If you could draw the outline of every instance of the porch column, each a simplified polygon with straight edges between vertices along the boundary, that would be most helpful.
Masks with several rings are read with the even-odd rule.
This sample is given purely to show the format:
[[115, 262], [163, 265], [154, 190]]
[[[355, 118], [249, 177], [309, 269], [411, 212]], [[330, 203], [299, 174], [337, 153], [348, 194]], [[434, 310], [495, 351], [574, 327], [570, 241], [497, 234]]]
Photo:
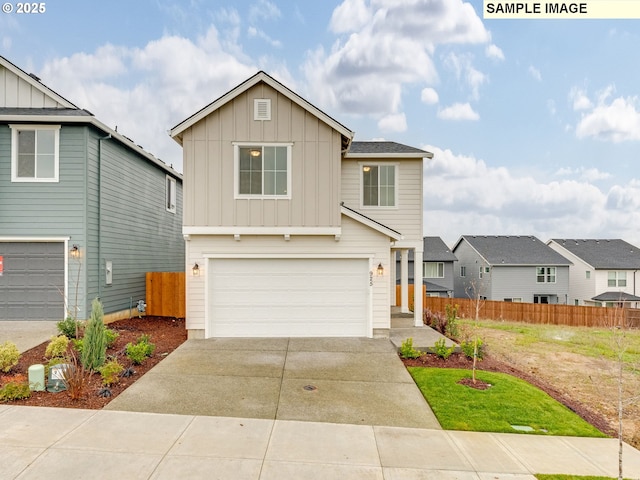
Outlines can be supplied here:
[[414, 253], [414, 272], [413, 276], [414, 280], [414, 326], [418, 327], [423, 325], [423, 285], [422, 274], [423, 252], [415, 250]]
[[396, 290], [396, 250], [391, 250], [390, 260], [390, 268], [389, 266], [391, 283], [390, 300], [391, 300], [390, 305], [394, 306], [397, 305]]
[[408, 249], [400, 249], [401, 255], [401, 313], [410, 313], [408, 299]]

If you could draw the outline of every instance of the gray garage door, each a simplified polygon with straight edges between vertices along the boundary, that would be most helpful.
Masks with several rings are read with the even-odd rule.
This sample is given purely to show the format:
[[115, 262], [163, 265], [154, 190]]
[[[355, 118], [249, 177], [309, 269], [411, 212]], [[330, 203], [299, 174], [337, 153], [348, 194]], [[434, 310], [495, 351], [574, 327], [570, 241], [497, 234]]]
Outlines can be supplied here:
[[0, 257], [2, 264], [0, 272], [0, 320], [62, 320], [64, 313], [64, 303], [62, 293], [64, 289], [64, 242], [0, 242]]

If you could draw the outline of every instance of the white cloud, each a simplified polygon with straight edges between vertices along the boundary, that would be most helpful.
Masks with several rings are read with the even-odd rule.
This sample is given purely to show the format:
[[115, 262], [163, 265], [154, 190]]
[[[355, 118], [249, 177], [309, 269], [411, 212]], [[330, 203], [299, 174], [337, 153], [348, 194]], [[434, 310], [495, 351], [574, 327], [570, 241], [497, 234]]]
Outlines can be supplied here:
[[542, 76], [540, 70], [535, 67], [531, 65], [528, 69], [529, 74], [536, 80], [538, 81], [542, 81]]
[[588, 110], [593, 108], [593, 104], [586, 94], [585, 90], [577, 87], [573, 87], [569, 93], [569, 98], [572, 103], [572, 108], [575, 110]]
[[474, 111], [469, 103], [456, 103], [448, 107], [439, 110], [437, 116], [442, 119], [447, 120], [473, 120], [471, 121], [479, 120], [480, 117], [478, 113]]
[[255, 28], [257, 27], [250, 26], [247, 31], [249, 38], [257, 38], [266, 42], [272, 46], [278, 48], [282, 47], [282, 43], [278, 40], [273, 39], [269, 36], [262, 30]]
[[504, 53], [503, 52], [499, 47], [494, 44], [489, 44], [485, 49], [485, 55], [489, 58], [496, 60], [500, 60], [501, 61], [505, 59]]
[[406, 118], [404, 113], [394, 114], [388, 115], [380, 119], [378, 123], [378, 127], [381, 131], [388, 132], [403, 132], [407, 130], [407, 125]]
[[[514, 174], [504, 167], [492, 167], [473, 156], [457, 154], [447, 149], [426, 145], [421, 148], [434, 153], [434, 158], [425, 162], [424, 179], [425, 203], [425, 235], [438, 235], [451, 244], [463, 234], [487, 234], [534, 235], [545, 241], [552, 237], [581, 238], [609, 238], [613, 235], [634, 243], [640, 243], [640, 236], [636, 227], [640, 220], [640, 181], [634, 180], [623, 186], [614, 186], [606, 193], [586, 180], [539, 181], [531, 176]], [[568, 173], [574, 174], [575, 170], [566, 169]]]
[[611, 173], [601, 171], [596, 168], [592, 168], [578, 167], [579, 168], [562, 167], [555, 172], [555, 176], [575, 176], [577, 179], [586, 181], [591, 182], [608, 179], [612, 177]]
[[582, 108], [577, 108], [574, 96], [574, 109], [584, 110], [575, 128], [576, 134], [578, 138], [592, 137], [597, 139], [616, 143], [626, 141], [635, 141], [640, 140], [640, 114], [638, 102], [638, 97], [618, 97], [610, 100], [615, 90], [612, 85], [597, 94], [594, 105], [583, 92], [579, 97], [578, 105]]
[[221, 43], [216, 29], [212, 26], [206, 34], [195, 41], [176, 36], [166, 36], [150, 42], [140, 49], [106, 45], [91, 53], [81, 53], [48, 61], [38, 73], [43, 83], [80, 107], [90, 110], [100, 121], [113, 128], [117, 125], [119, 132], [131, 138], [150, 152], [178, 169], [182, 170], [182, 153], [180, 147], [165, 133], [172, 127], [256, 72], [256, 68]]
[[444, 59], [444, 64], [454, 72], [457, 78], [465, 83], [470, 88], [472, 99], [479, 99], [479, 89], [481, 85], [487, 81], [486, 75], [476, 69], [472, 64], [473, 57], [469, 54], [458, 54], [451, 52]]
[[252, 5], [249, 10], [249, 18], [252, 23], [259, 22], [263, 20], [271, 20], [276, 19], [281, 17], [281, 12], [279, 8], [273, 3], [267, 0], [258, 0], [258, 2]]
[[438, 103], [439, 99], [438, 93], [435, 89], [428, 87], [424, 88], [421, 92], [421, 101], [424, 103], [429, 105]]
[[[456, 43], [467, 44], [488, 42], [491, 37], [471, 5], [460, 0], [344, 0], [333, 12], [330, 27], [332, 31], [340, 35], [329, 51], [321, 47], [309, 53], [303, 68], [311, 96], [323, 107], [351, 114], [365, 114], [379, 116], [398, 113], [401, 109], [401, 96], [403, 88], [409, 84], [433, 84], [439, 79], [432, 57], [437, 45]], [[470, 80], [477, 83], [479, 76], [474, 73]]]

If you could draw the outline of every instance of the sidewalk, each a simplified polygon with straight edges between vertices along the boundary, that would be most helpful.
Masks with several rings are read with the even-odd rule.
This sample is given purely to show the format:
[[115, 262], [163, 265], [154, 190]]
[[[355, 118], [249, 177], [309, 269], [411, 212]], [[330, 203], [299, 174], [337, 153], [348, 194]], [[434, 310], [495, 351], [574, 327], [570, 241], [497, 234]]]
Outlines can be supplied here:
[[[319, 479], [387, 479], [534, 480], [533, 473], [555, 473], [617, 476], [617, 440], [448, 431], [423, 429], [258, 419], [44, 408], [0, 405], [0, 478], [4, 480], [53, 478], [134, 479], [258, 479], [263, 480], [296, 478]], [[625, 444], [625, 478], [640, 478], [640, 453]]]

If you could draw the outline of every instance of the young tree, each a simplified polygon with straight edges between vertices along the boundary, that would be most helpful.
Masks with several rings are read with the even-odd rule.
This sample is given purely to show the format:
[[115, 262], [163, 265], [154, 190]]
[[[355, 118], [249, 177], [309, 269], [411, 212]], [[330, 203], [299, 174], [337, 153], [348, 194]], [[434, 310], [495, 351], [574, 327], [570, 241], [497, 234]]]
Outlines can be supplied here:
[[102, 304], [98, 299], [94, 299], [92, 303], [92, 308], [91, 315], [87, 323], [83, 343], [81, 358], [81, 363], [85, 369], [95, 371], [104, 364], [106, 356], [106, 351], [107, 345], [105, 332], [106, 328], [103, 321], [104, 314]]
[[480, 315], [480, 311], [484, 303], [484, 300], [481, 294], [481, 289], [478, 285], [475, 280], [471, 280], [465, 289], [468, 297], [474, 301], [474, 315], [473, 338], [473, 347], [472, 381], [475, 385], [476, 381], [476, 376], [477, 362], [479, 355], [479, 349], [481, 345], [481, 341], [477, 333], [477, 328]]

